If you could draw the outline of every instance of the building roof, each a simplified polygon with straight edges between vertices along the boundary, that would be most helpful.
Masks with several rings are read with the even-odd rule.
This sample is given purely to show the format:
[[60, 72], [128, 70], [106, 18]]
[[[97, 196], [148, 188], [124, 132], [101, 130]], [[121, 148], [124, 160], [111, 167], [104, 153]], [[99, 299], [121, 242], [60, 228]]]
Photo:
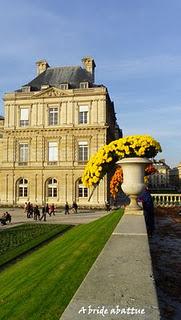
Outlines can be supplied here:
[[58, 87], [62, 84], [68, 83], [69, 84], [71, 88], [79, 88], [80, 86], [80, 82], [88, 82], [92, 85], [92, 74], [86, 70], [79, 66], [66, 66], [68, 67], [63, 67], [47, 68], [44, 72], [40, 73], [37, 77], [24, 86], [30, 86], [32, 91], [41, 90], [41, 85], [46, 85]]
[[167, 168], [165, 169], [170, 169], [169, 165], [166, 164], [165, 159], [162, 159], [158, 160], [154, 159], [153, 161], [153, 165], [156, 167], [158, 168], [156, 169]]
[[0, 120], [4, 120], [4, 116], [0, 115]]

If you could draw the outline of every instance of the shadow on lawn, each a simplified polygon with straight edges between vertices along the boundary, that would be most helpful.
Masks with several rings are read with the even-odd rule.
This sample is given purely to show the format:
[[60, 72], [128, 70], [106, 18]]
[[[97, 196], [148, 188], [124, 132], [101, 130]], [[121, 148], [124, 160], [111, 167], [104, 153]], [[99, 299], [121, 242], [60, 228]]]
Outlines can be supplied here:
[[179, 208], [159, 208], [155, 209], [156, 229], [153, 237], [149, 239], [150, 252], [152, 261], [152, 265], [155, 282], [158, 301], [160, 312], [161, 317], [159, 318], [162, 320], [179, 320], [181, 313], [181, 218], [178, 214]]
[[1, 265], [0, 266], [0, 272], [1, 272], [8, 267], [12, 265], [21, 260], [32, 253], [50, 242], [59, 237], [63, 235], [68, 231], [74, 227], [76, 226], [72, 225], [68, 225], [65, 229], [61, 231], [47, 239], [42, 241], [42, 242], [38, 244], [33, 246], [33, 247], [22, 253], [18, 255], [10, 260], [6, 262]]

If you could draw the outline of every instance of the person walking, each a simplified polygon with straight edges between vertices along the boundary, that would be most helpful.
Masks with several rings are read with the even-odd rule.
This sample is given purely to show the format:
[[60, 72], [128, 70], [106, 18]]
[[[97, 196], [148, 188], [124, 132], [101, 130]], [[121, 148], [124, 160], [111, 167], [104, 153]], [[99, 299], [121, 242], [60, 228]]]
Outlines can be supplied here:
[[50, 213], [50, 217], [52, 214], [55, 216], [55, 208], [54, 204], [51, 204], [49, 209]]
[[28, 206], [27, 202], [25, 202], [24, 207], [24, 212], [27, 216], [27, 206]]
[[49, 214], [51, 216], [49, 212], [49, 206], [47, 202], [45, 210], [47, 214]]
[[67, 201], [64, 208], [65, 210], [65, 215], [68, 214], [69, 214], [69, 206]]
[[147, 231], [149, 237], [152, 237], [153, 233], [155, 229], [155, 225], [154, 210], [154, 206], [152, 197], [148, 189], [148, 187], [145, 187], [145, 188], [138, 198], [138, 201], [142, 202], [143, 210]]
[[32, 203], [29, 203], [29, 218], [33, 218], [34, 208]]
[[30, 218], [30, 214], [31, 206], [30, 202], [28, 202], [26, 207], [27, 217], [28, 218]]
[[37, 217], [40, 221], [40, 212], [38, 206], [39, 205], [35, 205], [34, 210], [34, 220], [38, 221], [37, 220]]
[[73, 203], [72, 208], [74, 212], [75, 213], [77, 214], [78, 206], [76, 202], [74, 200]]
[[107, 213], [109, 210], [110, 212], [110, 203], [107, 201], [105, 201], [105, 205]]
[[42, 207], [42, 215], [40, 219], [40, 222], [43, 218], [43, 221], [46, 221], [46, 207], [44, 204]]
[[9, 221], [7, 222], [11, 223], [12, 218], [10, 214], [6, 211], [6, 222]]

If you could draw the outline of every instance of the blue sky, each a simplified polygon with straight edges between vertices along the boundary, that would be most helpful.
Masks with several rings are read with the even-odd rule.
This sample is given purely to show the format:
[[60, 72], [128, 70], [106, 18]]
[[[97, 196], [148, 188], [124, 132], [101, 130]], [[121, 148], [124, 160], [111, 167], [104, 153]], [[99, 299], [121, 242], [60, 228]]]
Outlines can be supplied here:
[[38, 0], [34, 1], [20, 0], [8, 1], [0, 0], [0, 39], [1, 43], [0, 56], [0, 82], [1, 114], [3, 114], [3, 103], [2, 98], [4, 93], [15, 90], [35, 77], [35, 62], [39, 59], [45, 58], [51, 66], [80, 65], [82, 56], [90, 55], [94, 57], [96, 64], [96, 83], [102, 83], [108, 87], [110, 95], [115, 104], [118, 122], [123, 131], [124, 135], [141, 134], [150, 134], [161, 142], [163, 152], [156, 158], [165, 158], [168, 164], [172, 167], [178, 164], [181, 160], [181, 131], [180, 127], [181, 119], [181, 9], [181, 0], [153, 0], [149, 1], [141, 0], [94, 0], [87, 2], [80, 0], [71, 0], [67, 1], [57, 0]]

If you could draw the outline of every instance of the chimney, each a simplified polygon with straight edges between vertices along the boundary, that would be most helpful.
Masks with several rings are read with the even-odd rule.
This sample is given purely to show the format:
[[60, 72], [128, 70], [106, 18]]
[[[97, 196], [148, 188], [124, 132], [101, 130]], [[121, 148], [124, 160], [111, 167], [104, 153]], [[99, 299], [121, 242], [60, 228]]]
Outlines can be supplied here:
[[91, 72], [92, 77], [92, 81], [94, 84], [95, 78], [95, 72], [94, 72], [96, 65], [93, 58], [89, 56], [82, 58], [82, 61], [84, 69], [86, 69], [90, 74]]
[[46, 70], [47, 70], [47, 69], [49, 66], [48, 62], [45, 60], [40, 60], [36, 62], [37, 68], [37, 76]]

